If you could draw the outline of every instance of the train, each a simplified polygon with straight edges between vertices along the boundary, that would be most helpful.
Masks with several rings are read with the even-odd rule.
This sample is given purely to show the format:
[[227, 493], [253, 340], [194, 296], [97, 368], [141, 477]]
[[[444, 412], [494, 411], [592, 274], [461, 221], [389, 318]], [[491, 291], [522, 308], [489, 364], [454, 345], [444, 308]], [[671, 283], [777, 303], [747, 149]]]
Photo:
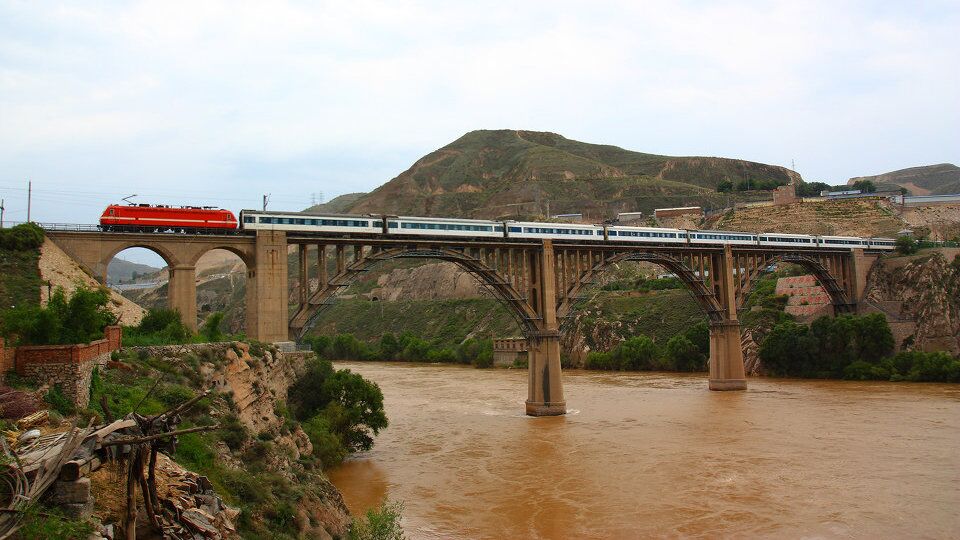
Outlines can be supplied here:
[[263, 230], [277, 230], [291, 233], [320, 234], [338, 233], [369, 236], [384, 236], [547, 239], [598, 242], [649, 243], [666, 245], [687, 244], [724, 244], [790, 247], [852, 249], [893, 250], [896, 242], [891, 238], [867, 238], [847, 236], [812, 235], [778, 233], [755, 233], [709, 230], [694, 230], [652, 227], [622, 226], [615, 224], [589, 224], [486, 220], [430, 217], [370, 215], [320, 214], [250, 210], [242, 210], [238, 220], [231, 211], [209, 207], [179, 207], [136, 204], [124, 206], [109, 205], [100, 218], [101, 230], [116, 232], [242, 233]]

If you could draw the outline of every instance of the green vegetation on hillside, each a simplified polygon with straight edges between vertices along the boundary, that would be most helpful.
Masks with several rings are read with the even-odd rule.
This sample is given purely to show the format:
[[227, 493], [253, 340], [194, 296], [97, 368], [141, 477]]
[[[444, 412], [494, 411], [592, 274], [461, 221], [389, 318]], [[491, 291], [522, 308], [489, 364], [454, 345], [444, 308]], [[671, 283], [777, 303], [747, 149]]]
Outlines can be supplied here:
[[39, 304], [42, 283], [38, 267], [39, 249], [43, 242], [44, 238], [42, 229], [33, 224], [22, 224], [9, 229], [0, 229], [0, 309]]
[[167, 345], [172, 344], [199, 343], [223, 341], [242, 341], [246, 337], [242, 334], [227, 334], [222, 331], [224, 315], [221, 311], [210, 314], [201, 326], [199, 333], [194, 333], [184, 324], [178, 311], [164, 308], [150, 309], [138, 326], [124, 326], [123, 342], [125, 346]]
[[585, 365], [587, 369], [634, 371], [656, 370], [690, 372], [707, 370], [707, 360], [709, 356], [709, 330], [706, 322], [701, 322], [673, 336], [667, 341], [665, 346], [660, 346], [647, 336], [643, 335], [633, 337], [619, 344], [611, 352], [589, 352]]
[[[240, 508], [242, 512], [236, 521], [241, 537], [291, 539], [301, 537], [297, 521], [298, 507], [303, 501], [322, 500], [328, 496], [323, 490], [321, 469], [335, 465], [352, 451], [370, 447], [373, 443], [370, 433], [375, 434], [387, 424], [379, 388], [374, 384], [346, 370], [335, 371], [327, 361], [314, 360], [307, 371], [290, 389], [290, 396], [277, 396], [276, 412], [287, 420], [274, 432], [251, 433], [238, 418], [239, 412], [229, 393], [214, 393], [186, 412], [181, 428], [218, 423], [218, 431], [185, 434], [179, 437], [174, 457], [180, 464], [207, 477], [227, 502]], [[131, 351], [119, 357], [129, 368], [95, 372], [91, 390], [90, 410], [82, 411], [84, 416], [104, 415], [99, 402], [104, 396], [112, 413], [118, 418], [136, 409], [141, 414], [156, 414], [181, 403], [203, 389], [206, 383], [201, 370], [201, 364], [222, 366], [224, 360], [211, 350], [183, 356], [178, 363]], [[274, 463], [290, 458], [290, 449], [274, 440], [291, 433], [301, 425], [314, 444], [314, 454], [300, 456], [295, 477], [277, 472]], [[230, 460], [222, 460], [218, 446], [221, 441], [226, 444]], [[228, 462], [240, 462], [244, 467], [236, 469]], [[365, 519], [358, 528], [361, 532], [367, 524]]]
[[71, 297], [67, 300], [64, 289], [57, 287], [46, 306], [23, 305], [7, 310], [0, 311], [0, 333], [8, 337], [14, 337], [18, 345], [44, 345], [86, 343], [103, 338], [103, 328], [116, 322], [116, 317], [106, 307], [109, 300], [108, 294], [102, 289], [91, 290], [83, 287], [77, 288]]
[[308, 336], [303, 340], [319, 357], [334, 360], [368, 360], [453, 363], [471, 364], [481, 368], [493, 367], [493, 353], [492, 340], [469, 338], [455, 345], [450, 345], [441, 341], [428, 341], [408, 332], [397, 335], [389, 332], [382, 335], [378, 343], [374, 345], [367, 344], [351, 334], [339, 334], [333, 337], [323, 336]]
[[760, 354], [766, 372], [773, 375], [820, 378], [930, 382], [960, 382], [960, 359], [943, 352], [904, 351], [893, 355], [893, 339], [883, 315], [874, 314], [863, 317], [844, 316], [835, 318], [823, 317], [817, 320], [809, 327], [788, 321], [775, 327], [761, 346]]

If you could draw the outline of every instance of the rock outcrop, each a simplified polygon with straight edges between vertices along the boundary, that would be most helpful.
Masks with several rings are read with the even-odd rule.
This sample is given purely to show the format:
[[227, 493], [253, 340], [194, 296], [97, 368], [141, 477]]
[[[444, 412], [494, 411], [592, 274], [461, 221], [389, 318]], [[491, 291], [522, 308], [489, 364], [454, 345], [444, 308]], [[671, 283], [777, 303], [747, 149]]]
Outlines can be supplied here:
[[881, 259], [869, 275], [866, 299], [876, 303], [897, 301], [902, 302], [900, 316], [914, 320], [917, 324], [912, 346], [924, 350], [943, 350], [960, 355], [960, 249], [943, 249], [911, 256]]

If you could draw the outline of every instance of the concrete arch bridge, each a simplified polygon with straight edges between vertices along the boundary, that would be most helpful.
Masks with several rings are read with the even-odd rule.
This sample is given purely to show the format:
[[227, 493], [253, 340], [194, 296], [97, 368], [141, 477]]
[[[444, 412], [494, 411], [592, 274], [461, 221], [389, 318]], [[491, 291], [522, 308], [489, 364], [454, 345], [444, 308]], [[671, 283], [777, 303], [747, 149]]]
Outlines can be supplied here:
[[[563, 324], [585, 298], [585, 291], [608, 268], [624, 261], [644, 261], [660, 265], [676, 275], [695, 298], [710, 320], [709, 389], [714, 390], [741, 390], [746, 388], [738, 312], [759, 276], [772, 264], [782, 261], [798, 264], [810, 271], [829, 294], [836, 313], [855, 312], [864, 291], [867, 276], [879, 253], [855, 249], [713, 245], [666, 245], [568, 240], [412, 238], [301, 234], [270, 231], [236, 235], [199, 235], [48, 231], [50, 239], [104, 283], [107, 266], [116, 253], [131, 247], [143, 247], [158, 253], [170, 267], [169, 306], [180, 311], [188, 325], [196, 326], [196, 262], [207, 250], [226, 249], [238, 255], [247, 266], [246, 335], [262, 341], [283, 341], [302, 337], [322, 310], [358, 276], [384, 261], [401, 258], [429, 258], [452, 262], [473, 275], [509, 309], [528, 342], [529, 365], [527, 413], [533, 415], [557, 415], [565, 412], [560, 363], [560, 337]], [[297, 251], [299, 291], [295, 309], [289, 309], [288, 252]], [[316, 287], [311, 287], [310, 275], [318, 276]]]

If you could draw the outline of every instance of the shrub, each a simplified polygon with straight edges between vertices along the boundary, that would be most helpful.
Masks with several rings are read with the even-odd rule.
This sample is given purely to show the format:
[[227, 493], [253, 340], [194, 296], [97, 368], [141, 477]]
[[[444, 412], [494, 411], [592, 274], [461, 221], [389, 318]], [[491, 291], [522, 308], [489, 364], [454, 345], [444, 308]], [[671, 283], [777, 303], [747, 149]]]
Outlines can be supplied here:
[[150, 309], [137, 327], [125, 327], [124, 338], [125, 345], [155, 345], [188, 343], [192, 338], [192, 333], [182, 321], [179, 311], [168, 309]]
[[457, 360], [457, 355], [454, 350], [447, 348], [441, 348], [439, 349], [430, 349], [427, 355], [427, 361], [431, 362], [448, 363], [455, 363]]
[[313, 455], [318, 458], [325, 469], [340, 464], [347, 455], [347, 451], [339, 437], [332, 433], [329, 420], [324, 415], [318, 414], [300, 425], [310, 440], [313, 448]]
[[620, 370], [651, 370], [660, 369], [662, 366], [659, 360], [660, 354], [657, 346], [648, 336], [638, 336], [629, 339], [617, 346], [611, 354], [612, 360], [618, 364]]
[[398, 360], [402, 349], [395, 334], [389, 332], [382, 335], [380, 342], [380, 355], [383, 360]]
[[207, 317], [202, 326], [200, 332], [203, 337], [209, 342], [214, 342], [221, 341], [223, 337], [223, 334], [220, 327], [224, 318], [224, 313], [219, 311], [213, 313]]
[[10, 250], [21, 251], [39, 248], [43, 244], [45, 236], [43, 229], [34, 223], [23, 223], [8, 229], [0, 229], [0, 247]]
[[492, 349], [482, 349], [477, 355], [471, 362], [474, 367], [479, 368], [492, 368], [494, 364], [493, 352]]
[[246, 427], [242, 424], [237, 416], [230, 415], [223, 418], [221, 422], [219, 431], [220, 437], [231, 450], [239, 450], [249, 438], [249, 432]]
[[916, 253], [918, 250], [918, 246], [916, 241], [913, 237], [907, 236], [899, 236], [895, 242], [895, 248], [900, 254], [905, 255]]
[[84, 343], [103, 338], [104, 327], [115, 322], [117, 318], [106, 308], [109, 298], [106, 292], [99, 289], [93, 290], [82, 287], [78, 287], [68, 301], [63, 289], [57, 287], [45, 307], [35, 306], [19, 306], [3, 313], [0, 325], [4, 334], [18, 336], [20, 345], [43, 345]]
[[377, 508], [368, 510], [362, 518], [357, 519], [352, 523], [349, 534], [349, 540], [404, 540], [405, 536], [400, 524], [402, 520], [403, 506], [401, 502], [391, 503], [385, 501]]
[[44, 397], [44, 400], [57, 412], [64, 416], [70, 416], [76, 413], [76, 407], [72, 400], [65, 396], [60, 385], [58, 384], [50, 388]]
[[90, 521], [66, 517], [60, 509], [33, 505], [24, 514], [21, 526], [14, 536], [15, 538], [32, 539], [59, 540], [86, 539], [94, 532], [94, 527]]
[[620, 369], [619, 363], [612, 358], [611, 354], [607, 352], [593, 351], [589, 352], [585, 361], [585, 369], [606, 370], [616, 370]]
[[667, 343], [666, 348], [666, 357], [669, 368], [678, 371], [705, 371], [707, 366], [706, 363], [706, 356], [700, 351], [696, 345], [683, 335], [674, 335]]

